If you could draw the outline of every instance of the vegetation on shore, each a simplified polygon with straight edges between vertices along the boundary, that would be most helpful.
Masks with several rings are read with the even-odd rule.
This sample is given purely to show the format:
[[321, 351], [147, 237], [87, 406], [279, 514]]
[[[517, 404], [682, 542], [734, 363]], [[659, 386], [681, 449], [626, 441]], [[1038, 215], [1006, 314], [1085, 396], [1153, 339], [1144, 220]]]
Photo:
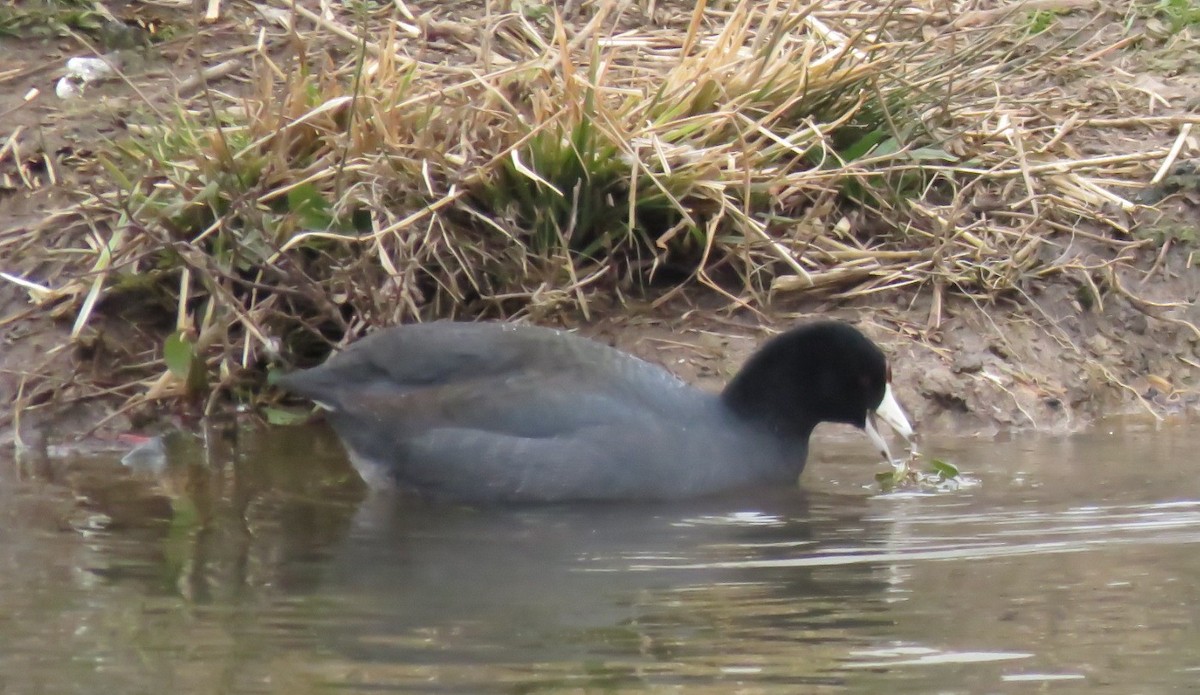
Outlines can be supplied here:
[[[33, 260], [2, 269], [24, 283], [34, 300], [73, 320], [71, 340], [87, 343], [99, 309], [116, 303], [164, 324], [170, 337], [98, 391], [121, 393], [133, 403], [181, 395], [204, 398], [210, 408], [280, 356], [314, 358], [372, 325], [430, 316], [543, 314], [567, 306], [588, 314], [596, 292], [623, 296], [654, 284], [660, 298], [697, 281], [753, 310], [775, 297], [805, 293], [841, 300], [916, 289], [934, 297], [928, 325], [937, 326], [947, 296], [965, 296], [983, 306], [1002, 298], [1019, 300], [1034, 282], [1070, 275], [1086, 303], [1116, 292], [1155, 309], [1122, 284], [1115, 270], [1141, 250], [1188, 242], [1177, 235], [1136, 232], [1135, 214], [1146, 202], [1135, 189], [1167, 177], [1196, 116], [1120, 113], [1109, 94], [1063, 104], [1060, 83], [1084, 78], [1117, 44], [1097, 47], [1083, 29], [1054, 30], [1060, 15], [1089, 2], [1036, 2], [1016, 8], [954, 12], [891, 4], [749, 0], [684, 4], [594, 2], [565, 19], [551, 4], [486, 2], [447, 18], [412, 12], [403, 4], [354, 3], [330, 15], [273, 0], [256, 26], [247, 20], [243, 43], [175, 99], [146, 99], [128, 120], [128, 135], [98, 147], [96, 177], [78, 199], [32, 234], [0, 240], [10, 257]], [[1198, 20], [1185, 3], [1129, 4], [1130, 22], [1161, 24], [1163, 41], [1187, 41]], [[1171, 139], [1139, 152], [1088, 154], [1078, 144], [1134, 128], [1167, 132]], [[41, 280], [47, 250], [69, 279]], [[1065, 253], [1077, 241], [1089, 254]]]

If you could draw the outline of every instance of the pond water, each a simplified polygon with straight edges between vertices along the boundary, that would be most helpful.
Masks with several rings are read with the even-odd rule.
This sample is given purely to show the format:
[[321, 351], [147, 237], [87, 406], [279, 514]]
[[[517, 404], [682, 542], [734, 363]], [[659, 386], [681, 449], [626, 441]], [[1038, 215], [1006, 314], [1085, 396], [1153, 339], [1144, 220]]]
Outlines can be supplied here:
[[924, 449], [958, 463], [978, 485], [930, 495], [877, 494], [868, 444], [839, 434], [816, 442], [801, 488], [676, 504], [611, 505], [475, 510], [367, 497], [351, 483], [337, 442], [321, 428], [258, 431], [252, 428], [167, 439], [165, 469], [121, 466], [119, 453], [0, 459], [0, 691], [7, 693], [270, 693], [489, 692], [888, 693], [1179, 692], [1200, 685], [1200, 430], [1196, 427], [1120, 421], [1071, 438], [1024, 436], [1003, 440], [928, 440]]

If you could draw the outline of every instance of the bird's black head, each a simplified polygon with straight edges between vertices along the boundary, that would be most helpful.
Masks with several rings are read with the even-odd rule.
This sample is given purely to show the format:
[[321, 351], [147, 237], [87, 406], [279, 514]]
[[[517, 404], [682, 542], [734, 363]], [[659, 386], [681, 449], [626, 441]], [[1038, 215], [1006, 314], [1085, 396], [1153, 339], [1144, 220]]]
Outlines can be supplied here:
[[770, 340], [752, 356], [723, 392], [722, 397], [729, 408], [742, 418], [763, 424], [782, 435], [806, 438], [819, 422], [836, 422], [865, 427], [868, 413], [878, 408], [884, 398], [890, 377], [887, 361], [879, 347], [851, 325], [838, 322], [824, 321], [792, 329]]

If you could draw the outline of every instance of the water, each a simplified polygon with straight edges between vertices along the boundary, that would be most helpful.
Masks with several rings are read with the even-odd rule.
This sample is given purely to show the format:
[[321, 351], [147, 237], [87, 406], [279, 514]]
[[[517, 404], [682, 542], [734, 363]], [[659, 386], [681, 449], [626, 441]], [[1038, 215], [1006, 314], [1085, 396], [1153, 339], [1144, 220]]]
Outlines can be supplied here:
[[119, 452], [0, 462], [0, 691], [7, 693], [250, 693], [507, 692], [870, 693], [1191, 692], [1200, 685], [1200, 436], [1185, 423], [1159, 429], [1131, 421], [1070, 438], [1022, 437], [1006, 441], [929, 441], [925, 448], [960, 464], [979, 484], [972, 488], [924, 496], [874, 494], [870, 448], [856, 439], [818, 442], [802, 488], [680, 504], [475, 510], [364, 498], [348, 478], [337, 444], [322, 431], [242, 429], [204, 441], [179, 436], [168, 442], [166, 469], [121, 467]]

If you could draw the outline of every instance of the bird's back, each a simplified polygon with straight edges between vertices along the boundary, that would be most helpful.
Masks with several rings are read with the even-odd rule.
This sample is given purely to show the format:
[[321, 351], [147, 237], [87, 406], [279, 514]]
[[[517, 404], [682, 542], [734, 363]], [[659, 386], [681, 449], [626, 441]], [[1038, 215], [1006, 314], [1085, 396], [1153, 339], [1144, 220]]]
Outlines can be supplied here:
[[567, 332], [535, 326], [500, 323], [471, 323], [446, 321], [400, 326], [381, 331], [357, 341], [319, 367], [285, 375], [279, 382], [284, 388], [336, 410], [343, 407], [342, 399], [352, 399], [365, 390], [404, 392], [422, 389], [437, 389], [522, 378], [542, 379], [551, 376], [565, 376], [582, 389], [598, 389], [607, 380], [651, 394], [691, 388], [665, 370], [608, 346]]

